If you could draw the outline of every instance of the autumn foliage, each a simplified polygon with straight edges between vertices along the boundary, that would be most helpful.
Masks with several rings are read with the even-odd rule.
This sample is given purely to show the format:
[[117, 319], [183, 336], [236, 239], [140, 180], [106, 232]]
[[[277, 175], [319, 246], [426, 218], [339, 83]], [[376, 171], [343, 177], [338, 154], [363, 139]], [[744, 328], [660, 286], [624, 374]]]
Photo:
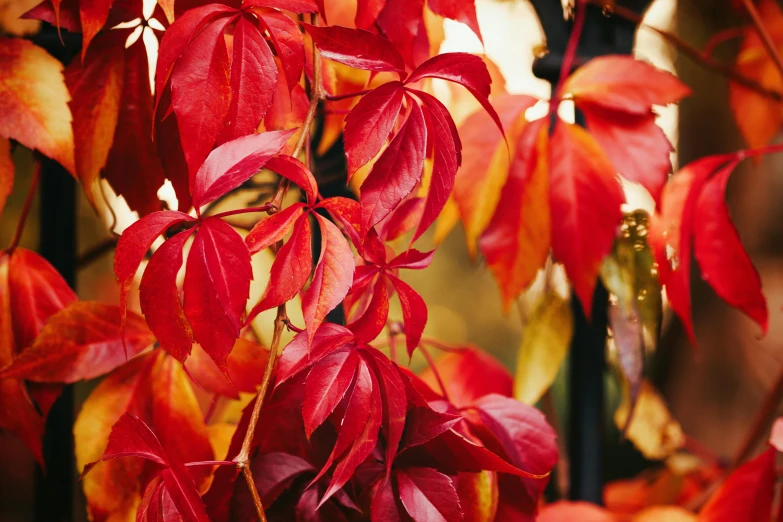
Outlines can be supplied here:
[[[656, 107], [676, 103], [692, 93], [675, 75], [628, 56], [608, 55], [580, 63], [574, 55], [587, 2], [577, 1], [571, 41], [550, 101], [506, 92], [493, 64], [483, 55], [439, 52], [445, 18], [465, 24], [481, 39], [474, 0], [292, 0], [160, 1], [153, 7], [138, 0], [45, 0], [23, 16], [81, 36], [81, 52], [65, 66], [25, 38], [0, 37], [0, 209], [14, 188], [13, 148], [23, 146], [58, 162], [80, 182], [91, 205], [101, 213], [113, 191], [139, 216], [118, 238], [113, 266], [122, 299], [115, 303], [81, 301], [47, 260], [13, 242], [0, 259], [0, 426], [20, 439], [43, 467], [41, 444], [47, 413], [65, 385], [101, 377], [73, 425], [78, 471], [92, 521], [445, 521], [644, 521], [756, 522], [770, 519], [775, 500], [777, 436], [763, 453], [733, 469], [698, 459], [684, 448], [686, 437], [654, 387], [644, 379], [644, 355], [658, 339], [664, 294], [693, 342], [691, 275], [693, 265], [721, 299], [750, 317], [766, 333], [770, 317], [758, 274], [744, 249], [725, 202], [726, 184], [740, 161], [779, 150], [767, 145], [783, 123], [780, 101], [783, 78], [758, 31], [747, 28], [731, 84], [731, 105], [751, 149], [701, 158], [670, 176], [672, 145], [656, 123]], [[551, 385], [566, 357], [574, 326], [571, 305], [553, 286], [559, 266], [589, 320], [597, 284], [609, 290], [610, 358], [626, 398], [614, 418], [645, 457], [668, 463], [653, 475], [607, 485], [604, 508], [543, 498], [559, 458], [558, 433], [535, 405]], [[434, 227], [439, 240], [460, 221], [470, 253], [481, 256], [496, 281], [505, 309], [543, 278], [545, 289], [525, 331], [515, 376], [480, 348], [448, 345], [425, 336], [428, 304], [404, 276], [408, 270], [426, 270], [436, 253], [413, 244]], [[625, 212], [624, 182], [642, 186], [657, 204], [654, 214]], [[275, 181], [255, 204], [236, 204], [230, 197], [263, 177]], [[342, 195], [328, 193], [319, 162], [338, 156]], [[765, 0], [758, 7], [772, 24], [773, 41], [783, 43], [783, 16], [773, 2]], [[445, 81], [473, 111], [466, 119], [436, 93]], [[169, 181], [178, 205], [169, 209], [158, 195]], [[407, 365], [418, 351], [430, 364], [417, 375]], [[267, 281], [261, 295], [251, 299], [252, 280]], [[577, 123], [562, 109], [567, 103], [576, 107]], [[235, 217], [253, 218], [252, 227], [238, 226]]]

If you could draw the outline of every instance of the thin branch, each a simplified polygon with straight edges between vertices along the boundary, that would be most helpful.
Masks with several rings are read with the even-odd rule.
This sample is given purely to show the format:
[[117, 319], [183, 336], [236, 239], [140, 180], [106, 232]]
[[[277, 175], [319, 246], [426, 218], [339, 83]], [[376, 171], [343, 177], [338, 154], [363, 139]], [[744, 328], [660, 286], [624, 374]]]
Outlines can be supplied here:
[[761, 95], [779, 102], [783, 101], [783, 94], [777, 91], [768, 89], [756, 81], [741, 74], [732, 67], [712, 58], [673, 34], [652, 26], [642, 23], [642, 17], [633, 11], [618, 5], [612, 0], [587, 0], [588, 2], [600, 6], [608, 12], [611, 12], [623, 18], [655, 32], [678, 49], [684, 55], [705, 68], [726, 77], [735, 82]]
[[758, 11], [752, 0], [743, 0], [743, 3], [746, 10], [751, 17], [756, 30], [769, 56], [772, 60], [777, 68], [777, 69], [783, 79], [783, 60], [778, 52], [774, 43], [762, 20]]
[[553, 102], [549, 108], [549, 116], [551, 119], [558, 109], [563, 85], [570, 74], [574, 64], [577, 52], [578, 44], [585, 24], [586, 18], [587, 4], [586, 0], [576, 0], [575, 7], [575, 20], [563, 56], [559, 79], [555, 86], [551, 98]]
[[[254, 505], [260, 522], [267, 521], [262, 503], [249, 465], [250, 453], [261, 411], [271, 381], [272, 373], [276, 365], [283, 329], [289, 321], [286, 312], [286, 305], [284, 303], [277, 308], [277, 313], [274, 324], [274, 330], [267, 363], [262, 380], [253, 408], [246, 433], [239, 453], [235, 459], [236, 465], [242, 471], [253, 499]], [[314, 77], [309, 108], [302, 129], [302, 133], [291, 156], [296, 157], [301, 153], [309, 135], [308, 130], [313, 122], [318, 104], [322, 98], [321, 83], [321, 69], [320, 54], [313, 48]], [[279, 210], [286, 192], [289, 186], [288, 180], [284, 177], [280, 182], [273, 198], [266, 213], [273, 214]], [[275, 249], [276, 253], [282, 245], [282, 241], [278, 241]]]
[[87, 266], [115, 248], [117, 241], [117, 237], [109, 237], [93, 246], [76, 260], [76, 266], [78, 270], [84, 269]]
[[30, 187], [18, 221], [16, 230], [13, 238], [8, 248], [8, 251], [13, 251], [18, 245], [33, 201], [36, 193], [41, 171], [40, 163], [36, 162], [33, 170], [33, 174]]
[[742, 464], [751, 454], [753, 450], [764, 436], [775, 418], [780, 404], [783, 399], [783, 367], [780, 372], [773, 386], [767, 394], [755, 418], [752, 426], [746, 435], [740, 447], [734, 456], [727, 471], [728, 474]]
[[419, 349], [422, 353], [431, 369], [440, 388], [444, 399], [448, 402], [451, 402], [447, 390], [436, 366], [429, 352], [423, 345], [419, 345]]
[[712, 57], [717, 47], [726, 42], [744, 36], [748, 26], [737, 26], [735, 27], [731, 27], [718, 31], [712, 35], [702, 49], [702, 55], [705, 57]]
[[272, 203], [268, 203], [258, 207], [251, 207], [226, 211], [212, 215], [211, 217], [216, 218], [221, 218], [236, 215], [249, 213], [253, 213], [268, 212], [272, 207]]
[[354, 97], [362, 96], [368, 94], [371, 90], [365, 90], [337, 95], [324, 94], [324, 99], [328, 101], [338, 101]]

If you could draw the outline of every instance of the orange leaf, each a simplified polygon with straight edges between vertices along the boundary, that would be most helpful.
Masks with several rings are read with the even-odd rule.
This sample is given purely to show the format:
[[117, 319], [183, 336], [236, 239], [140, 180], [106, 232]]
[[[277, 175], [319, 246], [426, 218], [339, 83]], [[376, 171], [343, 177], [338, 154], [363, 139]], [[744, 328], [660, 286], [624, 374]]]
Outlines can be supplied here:
[[562, 262], [586, 313], [589, 317], [593, 295], [602, 260], [610, 253], [622, 215], [621, 206], [624, 201], [624, 195], [612, 165], [587, 131], [575, 125], [559, 122], [550, 141], [550, 167], [549, 193], [552, 221], [552, 249], [556, 260]]
[[664, 105], [676, 102], [690, 94], [691, 90], [672, 74], [656, 68], [648, 63], [623, 55], [609, 55], [592, 59], [573, 73], [563, 85], [563, 92], [571, 95], [578, 106], [580, 102], [587, 101], [609, 109], [642, 115], [649, 114], [652, 105]]
[[536, 521], [543, 522], [616, 522], [616, 518], [610, 513], [604, 509], [586, 502], [573, 502], [561, 501], [545, 506], [541, 511]]
[[25, 40], [0, 38], [0, 116], [0, 136], [17, 140], [29, 149], [37, 149], [45, 155], [57, 161], [71, 173], [75, 173], [74, 158], [74, 141], [71, 126], [71, 114], [67, 104], [69, 96], [62, 74], [62, 65], [44, 50]]

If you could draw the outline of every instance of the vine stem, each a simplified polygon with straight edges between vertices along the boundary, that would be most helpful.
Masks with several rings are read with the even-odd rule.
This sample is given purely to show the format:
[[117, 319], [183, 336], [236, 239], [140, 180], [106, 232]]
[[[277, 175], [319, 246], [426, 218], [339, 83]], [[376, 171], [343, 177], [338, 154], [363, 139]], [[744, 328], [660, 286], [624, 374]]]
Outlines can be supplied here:
[[420, 344], [418, 348], [422, 353], [431, 369], [440, 389], [445, 400], [450, 403], [451, 401], [444, 383], [435, 364], [435, 363], [428, 350], [421, 344]]
[[221, 212], [213, 215], [210, 217], [217, 218], [221, 218], [241, 214], [250, 213], [254, 213], [267, 212], [273, 208], [271, 202], [266, 204], [258, 207], [252, 207]]
[[752, 0], [743, 0], [744, 7], [752, 19], [754, 26], [769, 56], [773, 61], [783, 79], [783, 60], [778, 52], [772, 39], [764, 24], [758, 11]]
[[12, 251], [17, 247], [21, 239], [22, 233], [37, 190], [40, 177], [40, 172], [41, 168], [39, 163], [36, 163], [33, 172], [31, 183], [17, 226], [14, 236], [7, 250]]
[[714, 59], [709, 55], [684, 41], [676, 35], [650, 25], [643, 23], [643, 17], [631, 10], [618, 5], [614, 0], [587, 0], [587, 1], [623, 18], [655, 32], [665, 40], [676, 47], [681, 53], [696, 63], [741, 85], [763, 96], [779, 102], [783, 101], [783, 94], [777, 91], [768, 89], [756, 81], [741, 74], [732, 67]]
[[354, 97], [362, 96], [370, 92], [370, 90], [365, 90], [337, 95], [332, 95], [326, 94], [322, 97], [328, 101], [338, 101]]
[[571, 73], [576, 56], [578, 45], [586, 20], [586, 0], [576, 0], [575, 7], [575, 15], [574, 24], [563, 56], [559, 79], [555, 87], [551, 98], [552, 102], [549, 108], [549, 114], [550, 120], [558, 109], [561, 95], [562, 87], [568, 77]]
[[[242, 472], [252, 497], [256, 512], [260, 522], [267, 522], [263, 504], [259, 495], [249, 463], [251, 449], [263, 404], [271, 381], [272, 373], [276, 365], [283, 330], [288, 321], [285, 302], [277, 308], [277, 313], [274, 323], [274, 330], [267, 363], [240, 451], [234, 461], [237, 467]], [[313, 45], [313, 63], [314, 75], [309, 108], [302, 126], [302, 131], [291, 157], [297, 157], [302, 151], [309, 135], [308, 131], [314, 120], [317, 107], [323, 97], [321, 81], [321, 56]], [[266, 212], [270, 214], [276, 213], [280, 208], [282, 201], [289, 186], [288, 180], [284, 177], [280, 182], [272, 201], [267, 206]], [[276, 251], [282, 246], [282, 241], [278, 241]], [[310, 22], [316, 23], [315, 15]]]

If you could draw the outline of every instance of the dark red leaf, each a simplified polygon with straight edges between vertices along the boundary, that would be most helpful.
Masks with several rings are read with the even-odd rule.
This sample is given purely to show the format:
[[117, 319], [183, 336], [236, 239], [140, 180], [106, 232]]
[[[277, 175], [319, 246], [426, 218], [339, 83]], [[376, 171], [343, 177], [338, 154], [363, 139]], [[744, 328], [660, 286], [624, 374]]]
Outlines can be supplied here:
[[192, 233], [191, 229], [179, 233], [164, 243], [153, 255], [145, 270], [140, 287], [140, 305], [149, 326], [162, 348], [180, 362], [184, 362], [190, 353], [193, 342], [192, 331], [184, 312], [176, 282], [177, 274], [182, 265], [184, 244]]
[[704, 184], [698, 199], [696, 210], [699, 219], [694, 219], [694, 253], [699, 265], [703, 279], [709, 283], [720, 297], [729, 304], [741, 310], [758, 324], [766, 334], [768, 327], [768, 311], [765, 297], [762, 292], [760, 276], [753, 265], [740, 240], [738, 233], [731, 220], [725, 199], [726, 188], [733, 169], [723, 168]]
[[293, 182], [304, 190], [309, 205], [315, 205], [318, 194], [318, 188], [317, 183], [313, 175], [302, 162], [290, 156], [275, 156], [266, 163], [266, 168], [275, 172]]
[[194, 338], [204, 349], [223, 372], [227, 372], [226, 359], [239, 335], [239, 331], [249, 293], [249, 287], [252, 274], [249, 252], [240, 235], [230, 226], [220, 219], [208, 218], [201, 223], [189, 253], [183, 290], [185, 315], [192, 326]]
[[254, 254], [266, 248], [283, 239], [297, 220], [302, 214], [304, 210], [304, 204], [294, 204], [281, 211], [270, 216], [258, 222], [244, 239], [251, 254]]
[[464, 520], [458, 496], [452, 480], [448, 477], [430, 468], [415, 467], [398, 470], [395, 474], [401, 501], [409, 515], [417, 522], [458, 522]]
[[372, 499], [370, 517], [371, 515], [371, 522], [403, 522], [399, 512], [404, 509], [399, 503], [398, 496], [393, 487], [391, 478], [379, 480], [376, 484]]
[[397, 291], [399, 297], [403, 315], [407, 351], [409, 356], [412, 356], [413, 351], [417, 348], [427, 321], [428, 313], [426, 304], [420, 295], [408, 285], [398, 278], [390, 275], [388, 276]]
[[[171, 103], [177, 117], [181, 138], [181, 143], [190, 172], [194, 173], [208, 156], [223, 128], [223, 122], [231, 101], [230, 81], [230, 62], [223, 32], [234, 17], [225, 17], [212, 22], [191, 41], [174, 64], [171, 74]], [[202, 193], [193, 185], [194, 204], [197, 208], [206, 201], [201, 201]]]
[[433, 167], [426, 201], [413, 241], [420, 237], [434, 222], [446, 204], [452, 192], [457, 171], [461, 162], [461, 144], [456, 126], [447, 108], [433, 96], [421, 91], [414, 91], [424, 104], [424, 112], [427, 124], [428, 134], [433, 143]]
[[346, 346], [353, 338], [353, 334], [344, 327], [333, 323], [324, 323], [318, 330], [311, 342], [305, 332], [299, 333], [285, 348], [278, 364], [276, 388], [316, 362], [329, 354]]
[[391, 42], [377, 35], [361, 29], [352, 29], [338, 26], [324, 27], [319, 27], [307, 24], [302, 25], [312, 38], [324, 58], [342, 63], [355, 68], [373, 71], [388, 71], [397, 72], [404, 76], [405, 65], [402, 57]]
[[402, 107], [404, 91], [400, 82], [389, 82], [373, 90], [362, 98], [351, 111], [345, 121], [344, 140], [349, 180], [353, 173], [377, 155], [388, 139]]
[[249, 7], [266, 7], [299, 13], [314, 13], [319, 11], [319, 5], [317, 1], [311, 0], [247, 0], [242, 4]]
[[422, 110], [416, 103], [409, 99], [410, 103], [409, 115], [398, 132], [376, 162], [371, 172], [361, 186], [361, 222], [362, 230], [367, 231], [390, 213], [415, 187], [422, 175], [427, 143], [427, 131]]
[[8, 289], [15, 349], [21, 350], [31, 345], [41, 331], [49, 317], [76, 301], [77, 297], [59, 273], [42, 257], [34, 252], [21, 248], [17, 248], [9, 255], [8, 268]]
[[296, 220], [293, 233], [291, 237], [278, 252], [271, 268], [269, 283], [261, 300], [251, 311], [248, 316], [247, 321], [251, 320], [261, 312], [283, 304], [293, 298], [306, 283], [312, 270], [311, 227], [307, 213]]
[[231, 190], [242, 184], [255, 174], [274, 156], [282, 149], [293, 130], [273, 131], [241, 137], [226, 143], [220, 146], [211, 152], [196, 174], [192, 184], [193, 204], [197, 209], [206, 204], [224, 195]]
[[328, 417], [343, 398], [353, 381], [359, 359], [353, 351], [346, 351], [327, 356], [311, 369], [307, 377], [302, 411], [306, 433], [308, 440], [312, 434]]
[[130, 285], [144, 257], [157, 237], [176, 224], [195, 221], [192, 217], [184, 213], [175, 211], [160, 211], [148, 215], [130, 225], [123, 233], [117, 243], [114, 262], [114, 271], [120, 286], [120, 305], [125, 315], [127, 296]]
[[420, 22], [423, 16], [424, 0], [409, 0], [404, 2], [392, 1], [387, 1], [385, 6], [378, 16], [377, 22], [385, 36], [392, 42], [404, 59], [406, 63], [413, 67], [417, 64], [414, 56], [414, 43], [419, 32], [423, 27]]
[[[235, 27], [233, 36], [230, 81], [230, 90], [231, 100], [226, 117], [226, 125], [221, 132], [219, 141], [224, 142], [250, 134], [256, 129], [271, 105], [278, 79], [278, 69], [271, 51], [257, 25], [257, 21], [244, 14], [239, 19]], [[199, 108], [203, 112], [208, 109], [203, 105]]]
[[127, 356], [123, 344], [120, 307], [85, 301], [77, 301], [52, 316], [48, 321], [32, 345], [15, 358], [13, 364], [0, 372], [0, 379], [9, 378], [24, 379], [37, 382], [68, 383], [94, 378], [104, 374], [125, 363], [128, 357], [132, 357], [150, 345], [155, 339], [142, 318], [134, 314], [126, 324], [125, 333]]
[[355, 19], [355, 25], [360, 28], [365, 29], [371, 28], [375, 23], [376, 19], [387, 3], [387, 0], [368, 0], [361, 2], [357, 2], [357, 9]]
[[433, 57], [420, 65], [405, 82], [405, 85], [416, 82], [428, 77], [442, 79], [460, 84], [470, 92], [492, 118], [503, 134], [503, 129], [501, 121], [495, 110], [489, 102], [492, 80], [486, 65], [481, 57], [465, 53], [445, 53]]
[[337, 307], [346, 295], [351, 286], [355, 266], [353, 255], [350, 246], [338, 228], [330, 221], [316, 214], [316, 218], [321, 232], [321, 253], [310, 285], [302, 298], [302, 308], [305, 322], [311, 342], [315, 332], [331, 310]]
[[270, 506], [283, 491], [299, 476], [305, 473], [316, 472], [315, 468], [307, 461], [297, 456], [278, 452], [264, 454], [253, 460], [253, 468], [257, 468], [259, 472], [254, 471], [255, 484], [262, 498], [263, 506]]
[[293, 90], [299, 81], [304, 67], [304, 44], [302, 34], [297, 23], [287, 16], [279, 12], [269, 9], [255, 9], [254, 12], [258, 15], [261, 22], [269, 33], [277, 55], [280, 59], [289, 91]]
[[112, 5], [112, 0], [79, 0], [79, 7], [81, 31], [83, 35], [82, 50], [82, 57], [84, 57], [92, 40], [104, 25], [108, 17], [110, 9]]
[[[389, 294], [387, 288], [385, 277], [379, 277], [374, 285], [368, 290], [372, 295], [366, 310], [355, 320], [348, 324], [348, 328], [353, 332], [357, 340], [368, 343], [374, 340], [380, 333], [386, 325], [389, 311]], [[354, 287], [356, 282], [354, 279]]]
[[424, 444], [441, 434], [449, 430], [462, 420], [463, 416], [438, 412], [427, 406], [418, 406], [409, 410], [407, 417], [407, 422], [404, 436], [402, 449], [405, 449]]

